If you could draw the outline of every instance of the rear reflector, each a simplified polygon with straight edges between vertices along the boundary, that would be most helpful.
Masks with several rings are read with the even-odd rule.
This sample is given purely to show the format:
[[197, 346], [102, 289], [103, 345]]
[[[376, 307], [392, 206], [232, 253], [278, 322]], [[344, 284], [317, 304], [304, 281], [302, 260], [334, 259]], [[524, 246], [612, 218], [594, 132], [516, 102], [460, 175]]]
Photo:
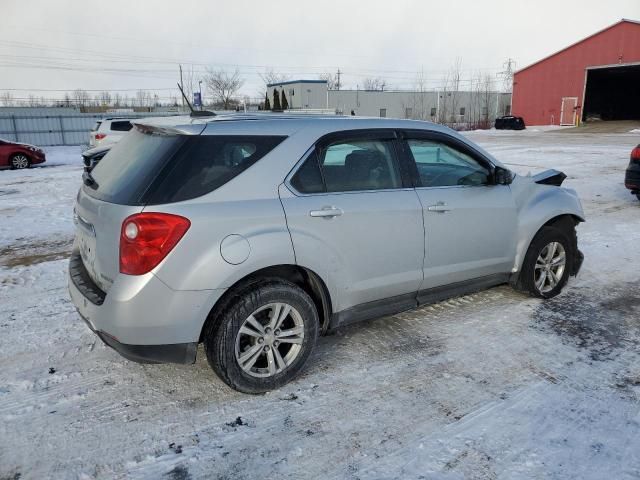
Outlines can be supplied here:
[[633, 149], [631, 153], [631, 160], [638, 161], [640, 162], [640, 145], [639, 145]]
[[144, 212], [127, 217], [122, 224], [120, 240], [120, 272], [129, 275], [141, 275], [149, 272], [160, 263], [182, 238], [190, 226], [190, 221], [186, 218], [176, 215], [161, 213], [148, 213]]

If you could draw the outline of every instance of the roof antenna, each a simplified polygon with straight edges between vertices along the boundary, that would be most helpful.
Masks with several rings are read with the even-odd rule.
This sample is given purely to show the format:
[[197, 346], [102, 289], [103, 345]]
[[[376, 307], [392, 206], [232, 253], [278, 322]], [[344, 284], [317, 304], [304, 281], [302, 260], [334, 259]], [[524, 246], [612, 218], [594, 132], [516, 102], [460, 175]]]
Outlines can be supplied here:
[[215, 116], [217, 115], [213, 112], [205, 110], [194, 110], [194, 109], [185, 94], [180, 84], [178, 83], [177, 85], [186, 103], [191, 111], [190, 117], [204, 117]]

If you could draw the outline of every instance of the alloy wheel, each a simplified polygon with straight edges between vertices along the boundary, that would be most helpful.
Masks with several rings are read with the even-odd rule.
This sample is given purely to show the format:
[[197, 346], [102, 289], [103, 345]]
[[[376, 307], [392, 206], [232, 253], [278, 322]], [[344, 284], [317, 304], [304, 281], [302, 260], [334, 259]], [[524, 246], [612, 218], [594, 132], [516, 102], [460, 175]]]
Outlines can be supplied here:
[[542, 293], [548, 293], [556, 287], [562, 279], [566, 265], [566, 251], [562, 244], [558, 242], [551, 242], [542, 249], [536, 261], [534, 269], [534, 279], [536, 288]]
[[16, 169], [24, 169], [28, 167], [29, 165], [29, 160], [27, 156], [26, 155], [18, 154], [13, 157], [11, 161], [12, 166]]
[[280, 373], [293, 363], [301, 352], [301, 348], [304, 337], [304, 321], [298, 310], [286, 303], [270, 303], [259, 308], [246, 318], [237, 335], [235, 345], [235, 357], [238, 364], [245, 373], [255, 377], [270, 377]]

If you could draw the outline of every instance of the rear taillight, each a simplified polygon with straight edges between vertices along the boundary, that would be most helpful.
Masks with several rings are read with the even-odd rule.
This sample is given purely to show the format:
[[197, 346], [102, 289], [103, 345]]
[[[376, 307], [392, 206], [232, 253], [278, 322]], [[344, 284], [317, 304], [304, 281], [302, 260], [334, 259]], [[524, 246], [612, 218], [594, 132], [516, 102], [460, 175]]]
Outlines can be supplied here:
[[140, 275], [149, 272], [160, 263], [182, 238], [190, 226], [190, 221], [186, 218], [176, 215], [161, 213], [141, 213], [130, 216], [124, 220], [121, 230], [120, 243], [120, 272], [129, 275]]
[[106, 136], [106, 134], [102, 133], [98, 133], [94, 135], [96, 140], [101, 140], [105, 138]]
[[639, 145], [633, 149], [631, 153], [631, 160], [633, 161], [640, 162], [640, 145]]

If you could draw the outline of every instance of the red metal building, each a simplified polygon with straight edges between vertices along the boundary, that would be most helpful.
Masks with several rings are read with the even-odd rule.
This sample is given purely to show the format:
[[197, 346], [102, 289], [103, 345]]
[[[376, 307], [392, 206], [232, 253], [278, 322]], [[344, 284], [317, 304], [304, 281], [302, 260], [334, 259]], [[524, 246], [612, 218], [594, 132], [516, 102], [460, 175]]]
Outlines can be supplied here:
[[640, 119], [640, 22], [624, 19], [564, 49], [514, 73], [512, 113], [523, 117], [527, 125], [574, 125], [578, 119], [599, 118], [607, 120]]

